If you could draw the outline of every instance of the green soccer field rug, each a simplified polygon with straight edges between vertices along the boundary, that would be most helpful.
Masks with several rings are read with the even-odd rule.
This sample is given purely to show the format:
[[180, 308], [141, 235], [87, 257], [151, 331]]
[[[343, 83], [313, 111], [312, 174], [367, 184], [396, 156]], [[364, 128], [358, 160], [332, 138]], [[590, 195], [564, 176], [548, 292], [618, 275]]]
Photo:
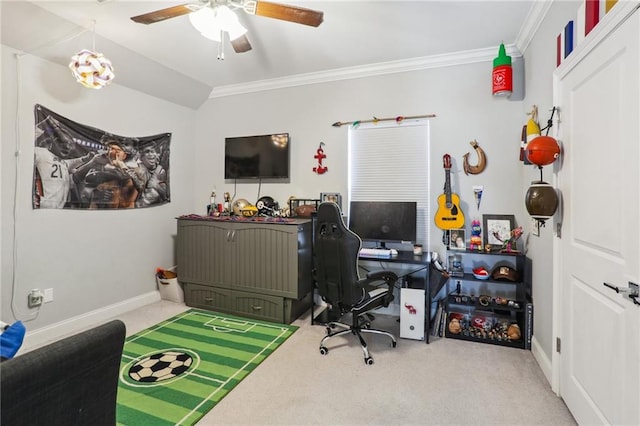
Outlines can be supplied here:
[[298, 327], [289, 325], [272, 323], [201, 310], [192, 309], [126, 338], [120, 370], [117, 411], [118, 425], [136, 426], [141, 425], [193, 425], [244, 378], [283, 343]]

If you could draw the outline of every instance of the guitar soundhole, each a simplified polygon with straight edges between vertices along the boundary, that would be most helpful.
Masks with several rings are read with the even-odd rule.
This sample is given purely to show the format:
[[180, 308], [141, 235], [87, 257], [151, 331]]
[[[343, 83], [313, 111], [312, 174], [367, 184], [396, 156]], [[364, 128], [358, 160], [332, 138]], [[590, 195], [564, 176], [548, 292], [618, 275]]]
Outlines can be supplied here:
[[458, 210], [457, 206], [454, 206], [456, 205], [452, 203], [451, 207], [450, 205], [451, 210], [451, 214], [455, 216], [456, 215], [458, 214]]

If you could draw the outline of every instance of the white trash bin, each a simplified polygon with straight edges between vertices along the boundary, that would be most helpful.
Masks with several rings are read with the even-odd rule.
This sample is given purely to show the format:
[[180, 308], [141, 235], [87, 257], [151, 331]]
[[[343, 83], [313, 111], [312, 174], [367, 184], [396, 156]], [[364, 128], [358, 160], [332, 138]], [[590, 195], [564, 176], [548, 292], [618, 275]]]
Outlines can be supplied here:
[[166, 272], [172, 272], [172, 274], [164, 274], [169, 276], [174, 275], [176, 276], [172, 278], [165, 278], [162, 273], [157, 273], [156, 278], [158, 286], [159, 291], [162, 299], [172, 301], [178, 303], [184, 303], [184, 294], [183, 290], [178, 281], [177, 274], [170, 269], [167, 269]]

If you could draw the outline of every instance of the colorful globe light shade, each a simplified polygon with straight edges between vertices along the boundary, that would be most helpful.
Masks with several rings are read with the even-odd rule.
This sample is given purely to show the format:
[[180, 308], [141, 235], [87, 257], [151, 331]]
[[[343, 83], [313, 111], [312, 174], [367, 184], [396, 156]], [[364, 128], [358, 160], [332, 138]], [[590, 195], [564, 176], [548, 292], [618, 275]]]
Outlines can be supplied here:
[[553, 216], [557, 209], [559, 202], [558, 196], [555, 189], [551, 185], [546, 182], [540, 181], [534, 181], [528, 189], [525, 198], [525, 203], [527, 211], [533, 218], [543, 222], [549, 219]]
[[69, 67], [77, 81], [85, 87], [95, 89], [99, 89], [112, 82], [115, 77], [111, 61], [104, 57], [102, 53], [93, 52], [87, 49], [83, 49], [71, 58]]
[[533, 164], [540, 166], [548, 165], [554, 162], [558, 157], [560, 153], [560, 148], [557, 141], [553, 138], [549, 136], [538, 136], [530, 141], [525, 148], [525, 154], [528, 160]]

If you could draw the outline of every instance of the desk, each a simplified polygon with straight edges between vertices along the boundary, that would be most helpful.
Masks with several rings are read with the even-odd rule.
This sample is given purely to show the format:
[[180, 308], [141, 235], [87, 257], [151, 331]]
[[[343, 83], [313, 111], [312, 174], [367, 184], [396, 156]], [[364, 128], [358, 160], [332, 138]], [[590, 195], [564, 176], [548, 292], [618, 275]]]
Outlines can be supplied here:
[[[390, 258], [381, 258], [359, 257], [359, 266], [361, 270], [361, 276], [363, 276], [369, 271], [384, 269], [389, 270], [397, 274], [399, 279], [406, 284], [408, 278], [416, 274], [420, 274], [420, 280], [411, 288], [418, 288], [425, 290], [425, 343], [429, 343], [431, 321], [430, 320], [431, 305], [434, 297], [440, 290], [446, 282], [438, 279], [432, 284], [430, 277], [432, 270], [430, 266], [430, 256], [428, 252], [421, 255], [414, 255], [413, 252], [405, 251], [400, 251], [398, 254]], [[326, 309], [316, 314], [312, 314], [312, 324], [321, 323], [325, 324], [329, 320], [336, 319], [335, 315], [331, 315], [330, 310]], [[379, 265], [378, 267], [369, 265]], [[437, 277], [441, 276], [438, 272]]]

